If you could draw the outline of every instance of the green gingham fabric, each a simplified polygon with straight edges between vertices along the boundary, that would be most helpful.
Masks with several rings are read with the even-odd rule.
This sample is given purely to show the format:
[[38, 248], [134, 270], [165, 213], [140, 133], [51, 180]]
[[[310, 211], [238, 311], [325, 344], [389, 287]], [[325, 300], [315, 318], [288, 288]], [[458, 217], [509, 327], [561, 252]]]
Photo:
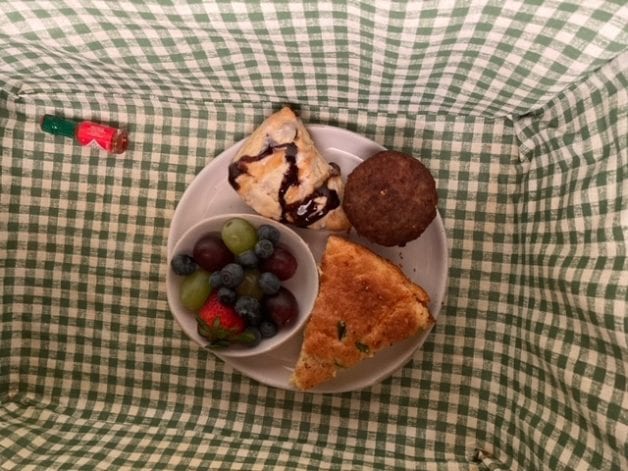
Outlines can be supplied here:
[[[0, 273], [0, 470], [223, 469], [628, 470], [628, 327], [627, 206], [624, 199], [628, 161], [628, 9], [625, 2], [492, 1], [424, 2], [194, 2], [118, 2], [58, 0], [54, 2], [7, 2], [0, 4]], [[176, 204], [192, 179], [214, 156], [248, 134], [266, 115], [290, 102], [308, 123], [330, 124], [355, 131], [383, 145], [419, 156], [436, 178], [449, 247], [449, 284], [437, 325], [410, 363], [381, 383], [360, 391], [323, 395], [293, 392], [259, 385], [193, 344], [173, 321], [165, 297], [166, 247], [169, 226]], [[118, 157], [40, 132], [38, 121], [44, 113], [117, 124], [130, 130], [130, 150]]]
[[626, 47], [626, 2], [532, 1], [476, 1], [368, 2], [364, 1], [262, 2], [221, 0], [217, 2], [135, 1], [108, 2], [98, 1], [56, 1], [3, 2], [4, 25], [0, 31], [7, 73], [5, 88], [18, 96], [100, 94], [126, 101], [142, 96], [182, 104], [191, 102], [256, 104], [286, 102], [303, 105], [357, 108], [382, 113], [435, 113], [498, 116], [523, 113], [535, 109], [618, 54]]

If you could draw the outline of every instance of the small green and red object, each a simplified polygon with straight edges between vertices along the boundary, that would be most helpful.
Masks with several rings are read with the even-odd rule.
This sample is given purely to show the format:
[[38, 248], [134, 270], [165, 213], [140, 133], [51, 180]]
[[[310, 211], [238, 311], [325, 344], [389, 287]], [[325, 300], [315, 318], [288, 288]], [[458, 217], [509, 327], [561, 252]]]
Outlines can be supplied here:
[[52, 134], [73, 138], [79, 145], [83, 146], [94, 145], [108, 152], [116, 154], [124, 153], [128, 147], [128, 133], [123, 130], [90, 121], [75, 121], [52, 115], [45, 115], [41, 122], [41, 129], [45, 132]]

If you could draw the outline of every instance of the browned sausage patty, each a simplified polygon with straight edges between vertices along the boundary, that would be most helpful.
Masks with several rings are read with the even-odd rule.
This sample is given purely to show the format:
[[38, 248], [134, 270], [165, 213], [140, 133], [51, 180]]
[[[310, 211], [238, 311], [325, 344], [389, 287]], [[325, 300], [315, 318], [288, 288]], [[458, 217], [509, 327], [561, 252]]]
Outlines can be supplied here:
[[438, 199], [435, 182], [430, 172], [419, 160], [396, 151], [380, 151], [357, 166], [348, 177], [345, 189], [343, 207], [350, 221], [358, 233], [375, 243], [386, 246], [403, 245], [407, 242], [418, 238], [435, 218]]

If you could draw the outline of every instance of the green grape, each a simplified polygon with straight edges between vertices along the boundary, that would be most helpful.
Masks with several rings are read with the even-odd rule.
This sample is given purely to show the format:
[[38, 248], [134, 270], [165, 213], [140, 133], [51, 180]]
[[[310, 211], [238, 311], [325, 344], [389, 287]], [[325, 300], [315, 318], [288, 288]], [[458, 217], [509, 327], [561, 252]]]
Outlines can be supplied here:
[[239, 296], [249, 296], [259, 300], [265, 295], [260, 287], [258, 281], [261, 273], [256, 269], [250, 269], [245, 271], [243, 280], [237, 288], [235, 293]]
[[197, 271], [183, 279], [180, 286], [180, 300], [184, 307], [190, 310], [195, 311], [199, 310], [203, 305], [209, 296], [211, 289], [209, 281], [210, 274], [204, 270], [197, 270]]
[[238, 255], [249, 250], [253, 250], [258, 239], [256, 228], [246, 220], [239, 218], [234, 218], [227, 221], [222, 227], [221, 236], [223, 241], [230, 251], [237, 255]]

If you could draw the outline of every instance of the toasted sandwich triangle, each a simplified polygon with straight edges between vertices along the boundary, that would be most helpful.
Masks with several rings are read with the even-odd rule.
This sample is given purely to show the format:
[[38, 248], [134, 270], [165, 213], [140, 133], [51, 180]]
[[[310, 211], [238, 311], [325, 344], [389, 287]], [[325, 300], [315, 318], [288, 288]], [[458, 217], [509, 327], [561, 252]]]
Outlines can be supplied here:
[[304, 333], [304, 340], [292, 379], [296, 387], [303, 390], [312, 388], [335, 377], [339, 370], [351, 367], [389, 346], [425, 330], [433, 324], [434, 320], [428, 309], [429, 297], [423, 288], [410, 281], [398, 267], [363, 246], [333, 234], [328, 240], [321, 264], [320, 291]]

